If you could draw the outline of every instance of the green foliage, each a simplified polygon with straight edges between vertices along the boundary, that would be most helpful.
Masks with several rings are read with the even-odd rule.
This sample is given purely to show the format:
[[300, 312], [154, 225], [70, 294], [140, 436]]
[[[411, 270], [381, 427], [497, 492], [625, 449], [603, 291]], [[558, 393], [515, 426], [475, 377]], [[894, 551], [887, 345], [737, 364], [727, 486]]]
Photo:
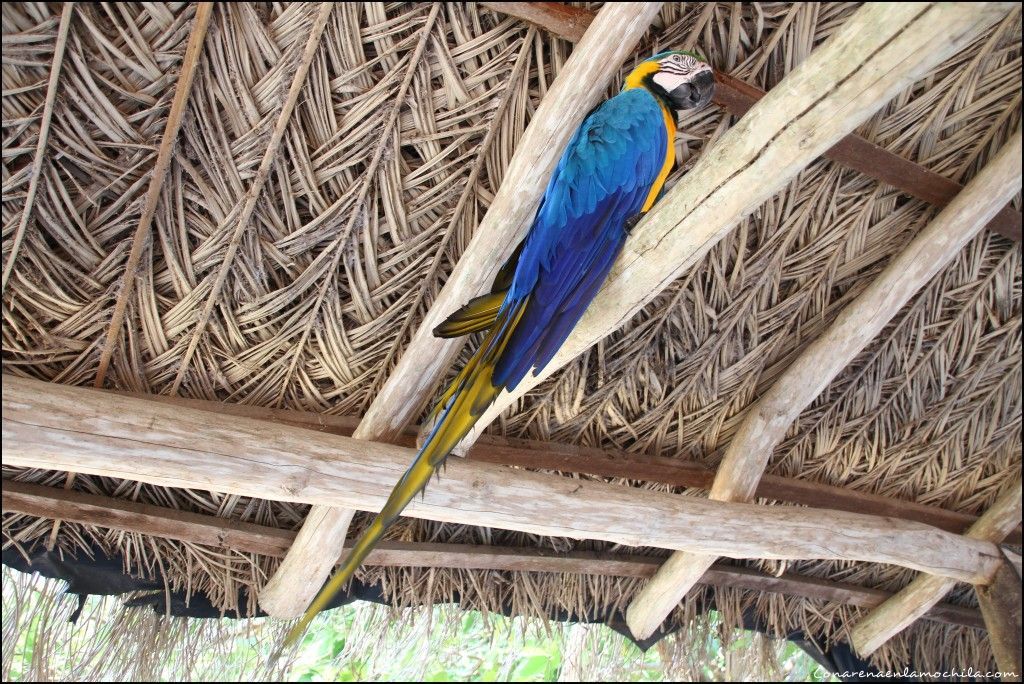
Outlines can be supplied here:
[[56, 582], [14, 581], [4, 572], [4, 680], [89, 680], [220, 681], [274, 679], [303, 682], [324, 681], [612, 681], [743, 680], [830, 681], [832, 676], [793, 644], [769, 642], [749, 632], [734, 632], [723, 647], [717, 616], [697, 622], [686, 635], [665, 638], [646, 653], [604, 625], [553, 623], [467, 611], [452, 605], [400, 610], [362, 602], [332, 610], [313, 621], [296, 653], [279, 662], [268, 659], [289, 625], [274, 620], [168, 620], [147, 610], [124, 611], [116, 597], [90, 598], [77, 626], [66, 621], [77, 600], [61, 594]]

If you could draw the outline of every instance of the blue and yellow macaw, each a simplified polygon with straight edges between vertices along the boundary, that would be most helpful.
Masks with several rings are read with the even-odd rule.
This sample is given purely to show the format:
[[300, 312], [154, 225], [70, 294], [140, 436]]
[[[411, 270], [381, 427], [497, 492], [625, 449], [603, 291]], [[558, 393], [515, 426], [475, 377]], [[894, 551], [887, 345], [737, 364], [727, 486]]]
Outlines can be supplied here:
[[701, 107], [710, 100], [715, 85], [711, 68], [692, 53], [669, 50], [642, 62], [627, 76], [622, 92], [593, 109], [572, 137], [551, 178], [529, 232], [496, 277], [490, 293], [473, 299], [434, 330], [436, 337], [455, 337], [488, 330], [482, 345], [439, 400], [434, 410], [435, 425], [383, 508], [356, 543], [342, 567], [325, 586], [288, 637], [290, 643], [302, 633], [311, 618], [324, 607], [350, 577], [410, 501], [421, 490], [502, 389], [513, 389], [531, 369], [542, 369], [565, 341], [604, 281], [632, 226], [655, 203], [674, 164], [675, 110]]

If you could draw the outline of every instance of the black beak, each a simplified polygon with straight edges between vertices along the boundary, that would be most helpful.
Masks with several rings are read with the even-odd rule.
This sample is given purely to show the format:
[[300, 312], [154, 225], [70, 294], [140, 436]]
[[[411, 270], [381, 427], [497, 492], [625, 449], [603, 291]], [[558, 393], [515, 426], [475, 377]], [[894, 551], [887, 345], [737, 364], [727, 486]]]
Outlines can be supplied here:
[[715, 83], [713, 73], [708, 69], [697, 74], [691, 83], [680, 85], [668, 95], [674, 107], [678, 110], [694, 109], [702, 107], [710, 101], [715, 89]]

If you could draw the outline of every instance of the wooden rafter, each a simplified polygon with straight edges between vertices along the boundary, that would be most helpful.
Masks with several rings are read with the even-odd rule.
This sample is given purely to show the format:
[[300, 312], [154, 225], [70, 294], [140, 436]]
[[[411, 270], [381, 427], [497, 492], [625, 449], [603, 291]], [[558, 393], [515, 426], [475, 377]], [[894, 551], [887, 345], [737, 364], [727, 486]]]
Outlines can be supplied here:
[[95, 387], [102, 387], [124, 318], [129, 300], [134, 289], [136, 274], [142, 259], [144, 249], [149, 243], [151, 223], [156, 211], [179, 131], [194, 79], [213, 8], [213, 2], [200, 2], [197, 6], [192, 28], [159, 148], [152, 171], [147, 192], [138, 225], [134, 234], [104, 342], [94, 383]]
[[[917, 578], [906, 587], [880, 606], [874, 609], [854, 626], [851, 632], [851, 640], [858, 652], [864, 656], [870, 655], [893, 636], [907, 627], [924, 614], [929, 608], [937, 603], [955, 586], [955, 582], [939, 577], [925, 575]], [[967, 532], [970, 537], [990, 540], [998, 538], [1001, 533], [1021, 521], [1022, 505], [1022, 486], [1019, 478], [1016, 483], [1004, 492]]]
[[[825, 157], [845, 167], [895, 187], [914, 197], [938, 206], [944, 206], [963, 188], [961, 184], [886, 150], [851, 132], [825, 153]], [[535, 24], [567, 40], [576, 42], [593, 19], [594, 11], [557, 2], [482, 2], [485, 7]], [[738, 118], [743, 115], [767, 93], [759, 88], [723, 72], [716, 70], [716, 91], [713, 102]], [[1022, 214], [1007, 203], [988, 223], [987, 228], [1016, 241], [1022, 240]]]
[[[566, 444], [483, 435], [465, 456], [473, 460], [501, 465], [637, 480], [676, 486], [711, 489], [716, 471], [697, 462]], [[977, 520], [977, 516], [905, 500], [789, 477], [764, 475], [758, 484], [755, 497], [794, 503], [812, 507], [863, 513], [918, 521], [950, 532], [963, 533]], [[351, 437], [360, 419], [350, 416], [340, 416], [142, 393], [123, 393], [127, 396], [224, 414], [252, 418]], [[401, 446], [414, 447], [419, 428], [411, 426], [390, 443]], [[993, 540], [1015, 545], [1021, 544], [1021, 526], [1017, 525], [1003, 540]]]
[[[433, 327], [454, 310], [484, 290], [526, 230], [541, 198], [547, 179], [568, 139], [657, 13], [662, 3], [609, 4], [595, 19], [595, 30], [590, 32], [564, 66], [530, 122], [504, 176], [503, 182], [471, 241], [389, 377], [372, 402], [354, 434], [356, 438], [391, 442], [412, 421], [449, 369], [465, 340], [442, 340], [432, 336]], [[274, 616], [295, 617], [303, 611], [331, 571], [342, 548], [352, 511], [344, 508], [314, 507], [287, 557], [259, 598], [262, 607]]]
[[[140, 481], [160, 486], [192, 488], [267, 499], [375, 510], [382, 505], [414, 452], [405, 448], [315, 432], [243, 418], [228, 420], [208, 412], [134, 400], [103, 392], [4, 375], [2, 410], [3, 461], [6, 465], [61, 470]], [[854, 560], [895, 564], [972, 583], [988, 581], [1002, 558], [995, 544], [945, 532], [919, 523], [837, 511], [816, 511], [812, 517], [805, 509], [724, 502], [523, 471], [510, 478], [505, 467], [454, 458], [443, 476], [406, 509], [408, 516], [551, 536], [601, 540], [632, 546], [649, 546], [739, 558]]]
[[[296, 536], [292, 531], [108, 497], [14, 481], [4, 480], [2, 511], [55, 519], [206, 545], [240, 552], [282, 557]], [[365, 564], [372, 566], [456, 568], [462, 569], [568, 573], [644, 578], [652, 576], [660, 564], [660, 559], [644, 556], [600, 553], [581, 551], [560, 553], [538, 548], [513, 548], [478, 545], [405, 542], [382, 542], [370, 555]], [[751, 569], [715, 564], [701, 580], [705, 584], [769, 592], [861, 607], [875, 607], [892, 594], [882, 590], [788, 573], [778, 577], [766, 575]], [[985, 625], [978, 610], [949, 604], [938, 604], [923, 617], [939, 622], [980, 628]]]
[[[946, 266], [1021, 187], [1021, 135], [1019, 131], [996, 156], [940, 214], [900, 253], [857, 299], [845, 308], [825, 333], [812, 343], [787, 369], [755, 405], [748, 409], [722, 460], [710, 492], [711, 498], [724, 501], [746, 501], [752, 499], [771, 455], [797, 417], [872, 340], [924, 285]], [[627, 611], [627, 622], [634, 635], [644, 639], [652, 633], [716, 559], [687, 553], [676, 553], [634, 601]]]

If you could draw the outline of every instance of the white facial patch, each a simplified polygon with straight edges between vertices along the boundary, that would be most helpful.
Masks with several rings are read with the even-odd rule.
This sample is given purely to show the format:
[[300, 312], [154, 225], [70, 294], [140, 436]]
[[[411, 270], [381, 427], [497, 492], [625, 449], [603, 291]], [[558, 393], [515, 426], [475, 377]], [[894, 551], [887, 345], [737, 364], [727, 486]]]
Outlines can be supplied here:
[[663, 71], [656, 72], [653, 76], [653, 81], [667, 92], [671, 92], [680, 85], [690, 81], [691, 75], [672, 72]]

